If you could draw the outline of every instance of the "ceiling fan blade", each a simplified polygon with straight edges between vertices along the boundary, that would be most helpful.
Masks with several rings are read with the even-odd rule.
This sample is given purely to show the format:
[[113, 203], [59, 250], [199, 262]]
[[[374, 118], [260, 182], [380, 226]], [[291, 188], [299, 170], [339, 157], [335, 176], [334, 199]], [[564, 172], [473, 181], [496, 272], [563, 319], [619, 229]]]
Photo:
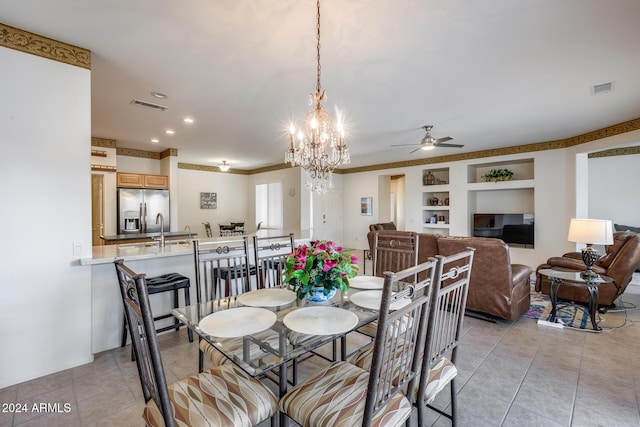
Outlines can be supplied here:
[[422, 144], [418, 144], [412, 143], [414, 144], [394, 144], [390, 145], [391, 147], [408, 146], [413, 146], [420, 145]]
[[422, 147], [419, 147], [415, 149], [410, 152], [410, 154], [411, 154], [422, 149]]
[[459, 148], [464, 147], [464, 145], [458, 144], [445, 144], [447, 143], [441, 144], [439, 143], [435, 145], [438, 147], [450, 147]]
[[453, 139], [454, 138], [448, 136], [446, 137], [435, 139], [434, 143], [439, 144], [439, 143], [448, 141]]

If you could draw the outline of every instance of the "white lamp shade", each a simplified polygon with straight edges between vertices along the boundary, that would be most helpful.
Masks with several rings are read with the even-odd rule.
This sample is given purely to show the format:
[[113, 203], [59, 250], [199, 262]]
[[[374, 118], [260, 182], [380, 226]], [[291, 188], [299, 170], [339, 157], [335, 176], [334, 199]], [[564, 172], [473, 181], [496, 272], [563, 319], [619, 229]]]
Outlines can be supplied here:
[[609, 245], [613, 243], [613, 229], [611, 220], [591, 219], [583, 219], [573, 218], [570, 223], [568, 235], [568, 240], [572, 242], [590, 244]]

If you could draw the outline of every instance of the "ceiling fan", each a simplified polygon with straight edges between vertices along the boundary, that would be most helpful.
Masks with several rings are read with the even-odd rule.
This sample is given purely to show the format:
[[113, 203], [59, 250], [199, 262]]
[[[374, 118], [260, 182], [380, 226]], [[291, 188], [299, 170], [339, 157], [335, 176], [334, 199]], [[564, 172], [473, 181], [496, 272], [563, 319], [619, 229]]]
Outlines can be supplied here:
[[432, 125], [425, 125], [421, 127], [424, 129], [426, 133], [419, 144], [399, 144], [391, 145], [392, 147], [399, 146], [412, 146], [419, 145], [419, 147], [410, 152], [412, 153], [421, 149], [425, 150], [429, 150], [438, 147], [451, 147], [460, 148], [464, 146], [460, 144], [448, 144], [444, 142], [454, 139], [448, 136], [436, 139], [432, 137], [430, 132], [433, 127]]

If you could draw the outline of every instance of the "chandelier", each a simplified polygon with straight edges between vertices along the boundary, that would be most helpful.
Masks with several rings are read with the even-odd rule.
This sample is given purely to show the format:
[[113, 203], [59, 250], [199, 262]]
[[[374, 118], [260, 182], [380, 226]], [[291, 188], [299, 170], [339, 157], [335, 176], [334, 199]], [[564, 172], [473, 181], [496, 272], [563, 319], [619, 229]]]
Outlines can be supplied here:
[[335, 122], [329, 113], [323, 109], [323, 104], [326, 100], [326, 93], [321, 89], [320, 78], [321, 74], [320, 55], [320, 0], [317, 0], [317, 80], [315, 93], [310, 94], [309, 105], [313, 108], [298, 127], [292, 122], [289, 129], [290, 139], [290, 147], [285, 153], [285, 162], [295, 166], [299, 166], [307, 172], [306, 187], [314, 192], [325, 193], [333, 187], [332, 179], [333, 171], [339, 164], [350, 164], [349, 148], [344, 141], [344, 130], [341, 116], [338, 112]]

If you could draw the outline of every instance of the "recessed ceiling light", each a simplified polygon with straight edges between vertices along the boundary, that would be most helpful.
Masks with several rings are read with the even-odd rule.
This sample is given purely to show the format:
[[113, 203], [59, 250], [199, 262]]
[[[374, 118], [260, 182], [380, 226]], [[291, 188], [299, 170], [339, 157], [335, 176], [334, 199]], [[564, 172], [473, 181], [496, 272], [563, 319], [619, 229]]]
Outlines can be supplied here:
[[150, 141], [153, 143], [159, 143], [159, 139], [155, 138], [152, 138]]
[[190, 124], [194, 122], [194, 120], [193, 119], [189, 117], [186, 117], [182, 119], [185, 123], [189, 123]]
[[171, 130], [172, 129], [169, 129], [165, 130], [165, 133], [171, 135], [175, 134], [175, 131]]
[[151, 95], [154, 97], [162, 99], [168, 98], [169, 97], [165, 94], [158, 92], [151, 92]]

